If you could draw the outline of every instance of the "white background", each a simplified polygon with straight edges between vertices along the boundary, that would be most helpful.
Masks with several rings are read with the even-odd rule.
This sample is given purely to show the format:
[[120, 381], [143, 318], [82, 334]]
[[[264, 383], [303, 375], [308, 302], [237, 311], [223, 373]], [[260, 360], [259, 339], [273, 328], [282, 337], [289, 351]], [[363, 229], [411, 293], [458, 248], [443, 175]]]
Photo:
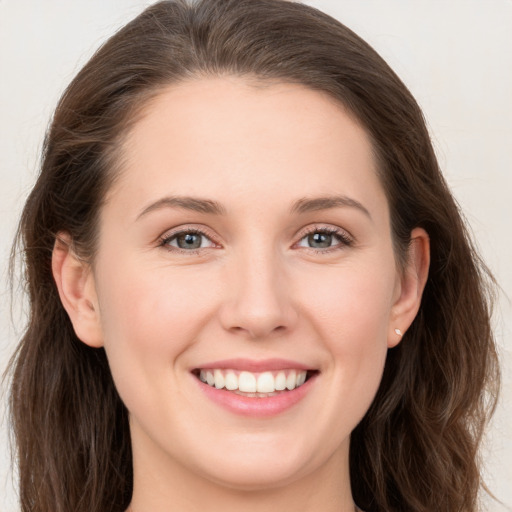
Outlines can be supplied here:
[[[465, 212], [484, 257], [497, 277], [502, 289], [495, 319], [496, 331], [503, 364], [503, 388], [499, 407], [485, 444], [484, 456], [488, 483], [492, 491], [512, 509], [512, 315], [510, 298], [512, 291], [512, 0], [309, 0], [311, 4], [333, 15], [368, 41], [391, 65], [411, 90], [424, 110], [441, 165], [456, 197]], [[4, 369], [16, 343], [16, 334], [22, 327], [17, 313], [11, 321], [5, 271], [9, 249], [21, 207], [35, 177], [42, 140], [50, 116], [63, 89], [101, 42], [151, 2], [141, 0], [0, 0], [0, 253], [2, 273], [0, 305], [0, 370]], [[8, 428], [4, 414], [6, 384], [0, 391], [0, 512], [17, 512], [7, 440]], [[502, 510], [501, 506], [491, 503], [489, 510]]]

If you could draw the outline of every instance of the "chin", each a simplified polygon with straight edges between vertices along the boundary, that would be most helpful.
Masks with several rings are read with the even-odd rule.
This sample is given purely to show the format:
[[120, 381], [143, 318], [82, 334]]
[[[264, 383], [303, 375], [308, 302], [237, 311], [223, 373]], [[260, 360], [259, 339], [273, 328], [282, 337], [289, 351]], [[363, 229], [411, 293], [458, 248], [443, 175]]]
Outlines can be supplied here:
[[213, 465], [204, 466], [204, 458], [201, 462], [203, 466], [200, 471], [206, 479], [224, 487], [244, 491], [250, 491], [267, 490], [288, 485], [303, 478], [320, 467], [324, 461], [319, 450], [309, 455], [302, 443], [294, 443], [292, 447], [284, 443], [270, 443], [263, 447], [256, 445], [249, 450], [239, 449], [212, 456], [209, 461], [216, 461]]
[[[211, 474], [205, 475], [207, 479], [220, 486], [241, 491], [255, 491], [275, 489], [288, 485], [303, 478], [307, 474], [303, 466], [299, 467], [280, 461], [273, 460], [265, 463], [258, 461], [252, 461], [248, 463], [241, 464], [238, 462], [220, 464], [215, 473]], [[277, 453], [276, 458], [280, 456]]]

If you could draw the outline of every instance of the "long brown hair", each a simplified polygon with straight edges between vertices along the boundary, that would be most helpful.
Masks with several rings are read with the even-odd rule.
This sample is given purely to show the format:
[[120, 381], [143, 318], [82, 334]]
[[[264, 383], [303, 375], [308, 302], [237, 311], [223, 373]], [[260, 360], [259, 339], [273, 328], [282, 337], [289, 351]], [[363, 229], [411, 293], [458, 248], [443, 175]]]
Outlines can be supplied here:
[[57, 232], [69, 232], [77, 251], [85, 258], [94, 259], [98, 216], [106, 190], [118, 173], [120, 141], [142, 107], [165, 86], [196, 77], [229, 74], [296, 83], [327, 93], [347, 107], [365, 128], [371, 138], [390, 207], [396, 258], [403, 262], [413, 227], [423, 227], [431, 238], [431, 267], [419, 314], [399, 345], [389, 351], [382, 382], [370, 410], [352, 434], [350, 453], [351, 484], [355, 501], [364, 511], [476, 511], [480, 484], [478, 449], [484, 427], [495, 403], [498, 381], [498, 368], [490, 321], [489, 274], [474, 250], [456, 204], [439, 170], [420, 108], [398, 77], [370, 46], [339, 22], [313, 8], [283, 0], [203, 0], [193, 3], [178, 0], [155, 3], [106, 42], [78, 74], [61, 98], [45, 141], [41, 172], [23, 212], [13, 253], [24, 255], [25, 277], [30, 303], [30, 319], [12, 364], [11, 414], [17, 445], [21, 503], [23, 512], [122, 512], [130, 502], [133, 476], [127, 412], [114, 387], [104, 351], [88, 347], [78, 340], [61, 304], [51, 273], [51, 257]]

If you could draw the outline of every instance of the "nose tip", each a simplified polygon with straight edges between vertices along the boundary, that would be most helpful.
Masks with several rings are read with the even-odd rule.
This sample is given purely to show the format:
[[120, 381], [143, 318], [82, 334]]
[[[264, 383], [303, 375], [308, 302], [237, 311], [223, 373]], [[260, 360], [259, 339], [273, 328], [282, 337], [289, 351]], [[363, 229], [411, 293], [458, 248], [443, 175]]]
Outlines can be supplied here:
[[264, 339], [291, 330], [296, 323], [298, 316], [290, 296], [290, 290], [282, 275], [278, 276], [275, 271], [266, 273], [246, 271], [242, 277], [239, 273], [239, 278], [231, 281], [231, 285], [228, 297], [222, 308], [221, 319], [224, 328], [230, 332], [244, 335], [250, 339]]

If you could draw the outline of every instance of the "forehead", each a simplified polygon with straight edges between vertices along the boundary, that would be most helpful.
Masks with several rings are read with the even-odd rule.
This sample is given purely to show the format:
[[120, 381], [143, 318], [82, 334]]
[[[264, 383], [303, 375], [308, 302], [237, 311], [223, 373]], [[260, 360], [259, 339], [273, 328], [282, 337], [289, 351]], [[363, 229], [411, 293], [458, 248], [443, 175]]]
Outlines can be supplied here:
[[336, 193], [357, 197], [360, 202], [375, 203], [377, 198], [387, 206], [377, 175], [372, 146], [365, 131], [341, 104], [325, 94], [297, 84], [252, 82], [242, 78], [241, 77], [204, 78], [171, 86], [163, 90], [148, 103], [126, 137], [121, 150], [123, 163], [120, 178], [107, 197], [130, 195], [129, 203], [140, 205], [166, 194], [199, 195], [233, 203], [247, 203], [247, 198], [257, 196], [268, 202], [274, 199], [281, 203], [308, 195], [326, 195]]

